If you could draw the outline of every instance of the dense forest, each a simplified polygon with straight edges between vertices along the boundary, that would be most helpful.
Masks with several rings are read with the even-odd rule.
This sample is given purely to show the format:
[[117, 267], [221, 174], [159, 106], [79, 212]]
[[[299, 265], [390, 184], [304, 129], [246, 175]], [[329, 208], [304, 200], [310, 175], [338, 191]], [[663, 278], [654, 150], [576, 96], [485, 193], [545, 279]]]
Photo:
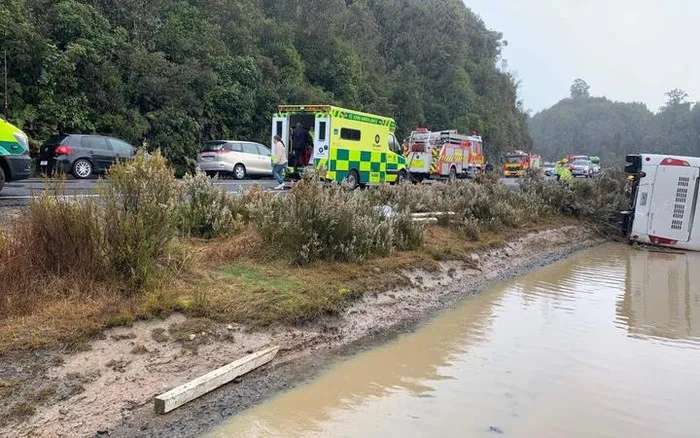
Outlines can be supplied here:
[[578, 78], [571, 87], [571, 96], [532, 117], [529, 123], [535, 149], [547, 159], [555, 160], [570, 154], [600, 155], [604, 165], [622, 166], [626, 154], [641, 153], [666, 153], [695, 156], [700, 156], [700, 104], [692, 104], [687, 93], [679, 89], [673, 89], [666, 94], [667, 102], [657, 113], [652, 113], [645, 104], [615, 102], [602, 97], [592, 97], [587, 83]]
[[488, 30], [482, 20], [459, 0], [47, 0], [4, 0], [0, 6], [0, 47], [7, 51], [8, 69], [7, 118], [25, 130], [36, 145], [56, 132], [105, 133], [151, 149], [160, 148], [181, 173], [192, 166], [199, 143], [210, 138], [245, 138], [267, 143], [271, 115], [279, 103], [331, 103], [397, 118], [400, 137], [418, 125], [439, 129], [477, 130], [484, 135], [488, 152], [530, 147], [526, 115], [517, 99], [517, 87], [511, 75], [496, 68], [504, 42], [500, 33]]

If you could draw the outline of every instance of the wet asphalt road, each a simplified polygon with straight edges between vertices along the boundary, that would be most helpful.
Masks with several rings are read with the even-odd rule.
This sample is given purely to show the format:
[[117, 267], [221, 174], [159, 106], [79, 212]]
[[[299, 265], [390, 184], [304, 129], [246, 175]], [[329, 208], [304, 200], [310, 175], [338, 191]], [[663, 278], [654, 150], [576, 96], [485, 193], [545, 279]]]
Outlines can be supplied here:
[[[28, 203], [32, 198], [40, 195], [46, 191], [56, 191], [55, 185], [52, 181], [39, 178], [33, 178], [6, 184], [0, 195], [0, 208], [22, 207]], [[64, 187], [60, 187], [57, 191], [58, 195], [81, 197], [90, 197], [97, 196], [100, 183], [101, 185], [107, 181], [94, 179], [88, 180], [80, 180], [70, 179], [63, 183]], [[272, 179], [255, 179], [251, 180], [219, 180], [214, 183], [230, 193], [238, 193], [255, 185], [259, 185], [266, 189], [271, 189], [277, 185]], [[516, 179], [501, 179], [502, 183], [510, 185], [518, 184]]]
[[[46, 191], [50, 192], [56, 190], [52, 181], [39, 178], [33, 178], [25, 180], [12, 182], [7, 184], [0, 194], [0, 208], [5, 207], [20, 207], [27, 204], [32, 198], [40, 195]], [[103, 180], [92, 179], [90, 180], [77, 180], [71, 179], [62, 184], [66, 187], [60, 187], [57, 191], [57, 195], [62, 195], [80, 197], [88, 197], [97, 196], [99, 185], [107, 182]], [[256, 179], [239, 181], [231, 180], [224, 180], [216, 181], [215, 184], [223, 188], [228, 192], [233, 193], [239, 192], [257, 184], [269, 190], [277, 185], [274, 181], [267, 179]]]

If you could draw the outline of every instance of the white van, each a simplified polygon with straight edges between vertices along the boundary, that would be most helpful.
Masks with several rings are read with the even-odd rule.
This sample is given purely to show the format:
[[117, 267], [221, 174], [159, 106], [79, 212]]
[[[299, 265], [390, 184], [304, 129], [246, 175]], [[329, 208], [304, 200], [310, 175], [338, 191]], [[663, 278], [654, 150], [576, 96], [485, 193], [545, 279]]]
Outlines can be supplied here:
[[698, 200], [700, 181], [700, 158], [694, 157], [643, 154], [627, 156], [627, 163], [625, 170], [631, 177], [629, 190], [631, 210], [622, 212], [621, 226], [631, 241], [682, 249], [700, 251], [700, 207]]

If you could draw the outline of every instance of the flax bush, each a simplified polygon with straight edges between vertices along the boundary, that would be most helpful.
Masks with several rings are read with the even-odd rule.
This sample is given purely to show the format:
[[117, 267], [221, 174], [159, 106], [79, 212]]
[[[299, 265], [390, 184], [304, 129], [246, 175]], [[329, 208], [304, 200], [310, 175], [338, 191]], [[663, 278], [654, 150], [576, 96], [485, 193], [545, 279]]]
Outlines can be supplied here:
[[110, 183], [103, 188], [105, 203], [105, 246], [109, 263], [119, 278], [124, 279], [124, 285], [127, 290], [132, 292], [143, 288], [156, 273], [167, 265], [172, 254], [173, 242], [178, 234], [178, 213], [183, 193], [182, 184], [174, 178], [173, 170], [162, 155], [158, 152], [149, 156], [139, 152], [133, 161], [115, 164], [109, 171]]
[[188, 201], [181, 205], [181, 224], [184, 234], [210, 239], [226, 235], [240, 229], [240, 214], [234, 215], [233, 209], [238, 209], [238, 204], [233, 201], [226, 192], [215, 185], [213, 180], [200, 170], [193, 175], [187, 174], [184, 178], [185, 193]]
[[359, 261], [371, 256], [389, 255], [392, 251], [418, 248], [422, 241], [422, 229], [404, 213], [387, 214], [379, 209], [365, 191], [348, 191], [339, 185], [325, 185], [314, 179], [309, 178], [295, 184], [288, 196], [258, 197], [250, 202], [251, 220], [264, 242], [270, 249], [292, 257], [293, 261], [304, 264], [319, 260]]

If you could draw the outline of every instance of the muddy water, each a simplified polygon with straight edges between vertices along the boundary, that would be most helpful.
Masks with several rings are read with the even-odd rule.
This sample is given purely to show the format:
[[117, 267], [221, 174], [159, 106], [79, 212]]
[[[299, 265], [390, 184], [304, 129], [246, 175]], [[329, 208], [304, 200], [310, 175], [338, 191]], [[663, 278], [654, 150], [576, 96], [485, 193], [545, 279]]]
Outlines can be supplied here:
[[282, 394], [264, 404], [237, 415], [208, 435], [213, 436], [449, 436], [470, 437], [503, 435], [517, 437], [700, 437], [700, 254], [676, 255], [637, 251], [626, 246], [610, 245], [589, 250], [562, 262], [489, 289], [392, 342], [338, 362], [312, 382]]

